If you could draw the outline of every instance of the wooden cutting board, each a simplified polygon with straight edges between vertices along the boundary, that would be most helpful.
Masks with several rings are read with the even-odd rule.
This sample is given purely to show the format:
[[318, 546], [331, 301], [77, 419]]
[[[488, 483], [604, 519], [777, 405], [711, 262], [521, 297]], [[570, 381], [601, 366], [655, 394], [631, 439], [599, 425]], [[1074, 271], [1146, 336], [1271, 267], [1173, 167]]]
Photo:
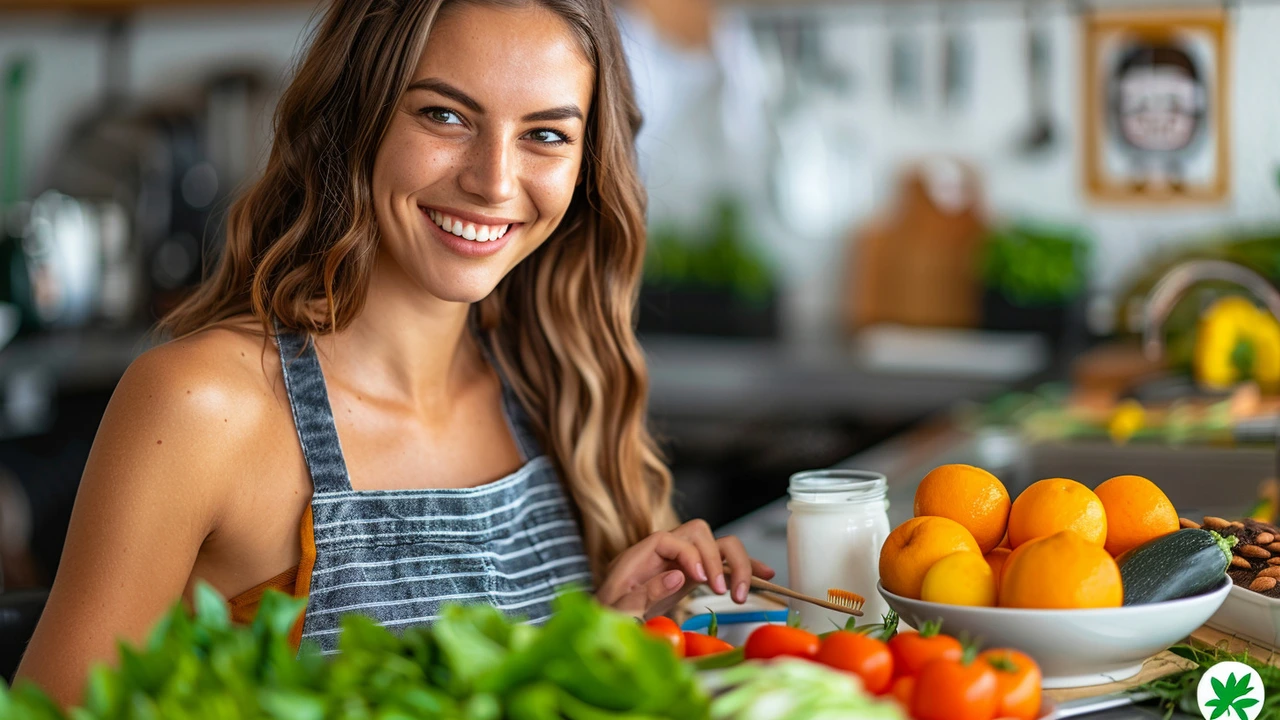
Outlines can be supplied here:
[[[1194, 663], [1165, 650], [1149, 659], [1138, 674], [1124, 681], [1088, 687], [1045, 690], [1044, 695], [1059, 703], [1075, 700], [1102, 696], [1129, 690], [1162, 677], [1194, 667]], [[1190, 644], [1206, 647], [1223, 647], [1231, 653], [1248, 651], [1252, 657], [1261, 662], [1280, 666], [1280, 652], [1224, 633], [1203, 625], [1188, 638]]]
[[1137, 675], [1125, 680], [1101, 685], [1075, 688], [1045, 689], [1042, 694], [1058, 703], [1112, 694], [1132, 689], [1146, 683], [1193, 667], [1195, 664], [1168, 651], [1164, 651], [1147, 660], [1142, 669]]

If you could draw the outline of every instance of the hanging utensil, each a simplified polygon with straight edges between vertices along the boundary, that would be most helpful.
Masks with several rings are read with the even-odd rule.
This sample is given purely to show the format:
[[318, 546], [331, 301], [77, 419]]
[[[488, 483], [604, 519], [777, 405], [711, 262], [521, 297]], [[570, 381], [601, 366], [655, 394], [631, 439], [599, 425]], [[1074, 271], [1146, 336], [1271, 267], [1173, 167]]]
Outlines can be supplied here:
[[943, 107], [949, 110], [957, 109], [969, 100], [972, 52], [969, 36], [958, 25], [953, 15], [954, 11], [948, 8], [942, 12], [943, 36], [942, 67], [942, 93]]
[[1031, 119], [1030, 127], [1021, 140], [1019, 149], [1022, 154], [1027, 155], [1043, 152], [1054, 145], [1057, 133], [1054, 125], [1051, 106], [1051, 50], [1049, 36], [1042, 19], [1035, 18], [1034, 0], [1025, 6], [1025, 29], [1028, 77], [1028, 84]]

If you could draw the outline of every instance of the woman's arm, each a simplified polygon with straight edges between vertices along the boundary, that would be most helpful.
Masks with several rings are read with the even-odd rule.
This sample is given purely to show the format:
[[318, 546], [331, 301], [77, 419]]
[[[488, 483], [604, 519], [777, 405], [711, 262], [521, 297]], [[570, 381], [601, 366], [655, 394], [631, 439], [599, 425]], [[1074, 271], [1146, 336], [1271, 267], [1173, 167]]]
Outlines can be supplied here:
[[168, 345], [148, 352], [133, 363], [116, 388], [100, 426], [79, 487], [58, 571], [45, 609], [14, 679], [33, 681], [63, 706], [79, 703], [88, 671], [97, 661], [114, 661], [116, 639], [141, 642], [153, 625], [182, 594], [201, 546], [216, 526], [233, 474], [239, 443], [225, 418], [245, 410], [237, 405], [226, 370], [212, 370], [206, 348]]

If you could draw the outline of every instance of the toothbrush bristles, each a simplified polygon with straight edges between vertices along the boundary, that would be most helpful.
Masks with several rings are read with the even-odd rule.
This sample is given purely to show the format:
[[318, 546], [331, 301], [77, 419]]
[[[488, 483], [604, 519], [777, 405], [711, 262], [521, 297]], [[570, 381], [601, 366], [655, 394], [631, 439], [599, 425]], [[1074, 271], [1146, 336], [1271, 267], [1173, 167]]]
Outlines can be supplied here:
[[865, 598], [858, 594], [845, 590], [832, 588], [828, 590], [827, 598], [828, 602], [855, 610], [861, 610], [865, 602]]

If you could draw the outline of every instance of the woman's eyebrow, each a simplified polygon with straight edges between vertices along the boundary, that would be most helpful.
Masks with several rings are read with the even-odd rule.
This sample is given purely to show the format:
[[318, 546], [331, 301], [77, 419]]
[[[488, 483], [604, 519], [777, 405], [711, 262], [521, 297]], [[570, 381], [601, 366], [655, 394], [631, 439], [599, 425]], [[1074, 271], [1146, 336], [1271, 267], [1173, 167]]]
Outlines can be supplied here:
[[[415, 81], [408, 86], [408, 90], [422, 90], [434, 92], [457, 102], [473, 112], [480, 114], [485, 114], [483, 106], [461, 90], [442, 80], [435, 78], [427, 78]], [[555, 121], [573, 119], [584, 120], [584, 114], [576, 104], [569, 104], [535, 112], [523, 116], [522, 121], [529, 122]]]
[[575, 104], [569, 104], [563, 106], [534, 112], [523, 116], [522, 120], [526, 122], [556, 121], [572, 119], [583, 120], [583, 114], [579, 107]]
[[408, 86], [408, 90], [424, 90], [433, 92], [452, 99], [475, 113], [484, 114], [484, 110], [479, 103], [464, 92], [442, 80], [434, 78], [427, 78], [415, 81]]

